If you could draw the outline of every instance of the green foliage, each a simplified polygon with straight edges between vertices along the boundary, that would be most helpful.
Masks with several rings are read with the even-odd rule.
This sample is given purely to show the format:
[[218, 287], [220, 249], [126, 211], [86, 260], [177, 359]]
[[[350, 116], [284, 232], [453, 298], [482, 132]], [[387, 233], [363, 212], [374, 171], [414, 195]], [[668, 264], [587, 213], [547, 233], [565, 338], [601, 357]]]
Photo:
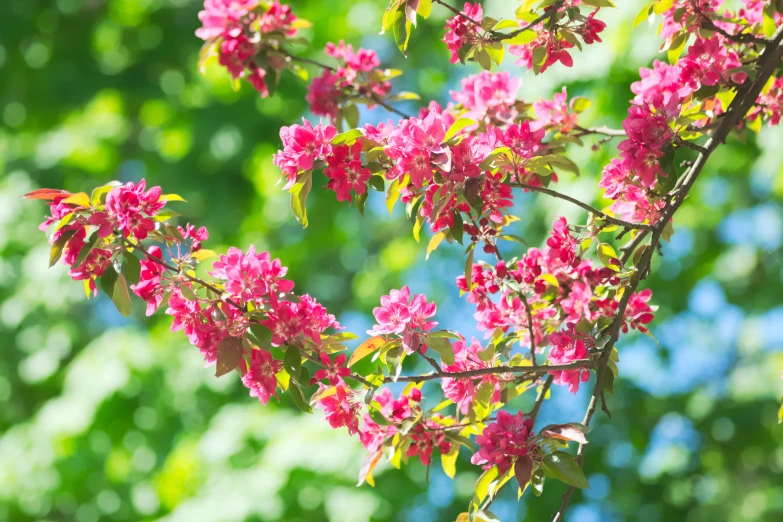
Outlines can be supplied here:
[[[383, 193], [369, 195], [365, 220], [323, 191], [313, 191], [307, 202], [311, 220], [306, 231], [296, 222], [270, 159], [279, 144], [278, 129], [295, 122], [306, 109], [303, 83], [285, 74], [274, 98], [261, 101], [247, 86], [235, 93], [221, 68], [207, 62], [203, 78], [196, 69], [200, 42], [191, 34], [197, 25], [198, 2], [41, 0], [2, 3], [0, 179], [0, 383], [0, 520], [149, 520], [198, 512], [208, 516], [215, 505], [232, 505], [233, 520], [401, 520], [425, 506], [427, 520], [454, 520], [472, 496], [480, 469], [457, 476], [452, 490], [437, 493], [440, 503], [428, 503], [426, 469], [416, 464], [393, 474], [378, 465], [375, 489], [353, 487], [364, 453], [355, 440], [294, 408], [309, 410], [309, 398], [291, 393], [292, 401], [262, 407], [238, 384], [237, 363], [227, 360], [228, 374], [217, 381], [201, 367], [202, 356], [169, 329], [169, 318], [146, 319], [125, 300], [135, 264], [127, 257], [120, 273], [111, 267], [98, 284], [113, 298], [87, 302], [58, 267], [44, 273], [45, 260], [63, 253], [43, 251], [36, 233], [41, 207], [20, 204], [17, 196], [40, 186], [61, 186], [76, 193], [112, 179], [146, 179], [181, 194], [190, 202], [183, 220], [208, 226], [213, 246], [254, 244], [284, 259], [298, 288], [318, 296], [331, 311], [369, 313], [383, 291], [410, 280], [413, 268], [438, 266], [465, 249], [443, 242], [425, 265], [425, 249], [415, 247], [399, 210], [392, 220], [385, 214]], [[614, 421], [592, 432], [584, 468], [603, 471], [611, 486], [607, 504], [628, 521], [653, 511], [660, 520], [781, 520], [778, 479], [783, 470], [783, 435], [776, 421], [781, 356], [769, 360], [763, 348], [748, 325], [737, 345], [759, 355], [728, 370], [719, 396], [701, 388], [656, 397], [639, 390], [629, 377], [616, 381], [609, 405]], [[661, 306], [656, 322], [688, 309], [690, 289], [705, 276], [719, 280], [736, 310], [751, 315], [780, 305], [780, 250], [724, 244], [716, 225], [731, 212], [779, 204], [783, 198], [778, 132], [760, 146], [751, 135], [745, 145], [732, 140], [709, 163], [678, 224], [694, 243], [686, 258], [664, 257], [648, 282]], [[569, 92], [592, 98], [595, 124], [617, 125], [624, 115], [641, 58], [634, 44], [646, 28], [647, 15], [665, 2], [642, 8], [633, 38], [620, 22], [593, 54], [581, 53], [573, 70], [553, 69], [541, 77], [524, 76], [529, 100], [567, 84]], [[409, 56], [386, 52], [384, 66], [406, 70], [402, 87], [441, 101], [456, 79], [440, 43], [443, 11], [421, 0], [413, 36], [404, 15], [392, 31]], [[300, 16], [315, 21], [313, 48], [343, 38], [353, 43], [380, 24], [384, 2], [301, 2], [293, 4]], [[701, 447], [667, 459], [658, 474], [640, 476], [639, 465], [659, 420], [671, 411], [682, 412], [701, 436]], [[552, 480], [543, 492], [545, 466], [584, 486], [564, 458], [533, 471], [530, 489], [542, 499], [526, 504], [526, 520], [544, 520], [558, 508], [564, 485]], [[542, 198], [525, 201], [526, 222], [509, 241], [511, 250], [519, 237], [536, 246], [545, 235], [543, 217], [571, 211]], [[573, 148], [580, 170], [593, 181], [614, 150], [605, 146], [597, 152]], [[434, 300], [453, 294], [453, 281], [439, 280], [436, 268], [429, 268]], [[247, 335], [255, 345], [269, 347], [269, 330], [258, 328]], [[642, 2], [617, 5], [628, 27]], [[747, 173], [760, 172], [770, 191], [756, 191]], [[564, 193], [581, 187], [568, 172], [561, 176]], [[384, 362], [407, 364], [396, 346]], [[370, 359], [384, 349], [377, 346], [356, 364], [382, 364]], [[728, 273], [724, 269], [729, 255], [743, 259]], [[450, 457], [467, 469], [469, 451]], [[523, 43], [536, 35], [524, 32], [508, 43]], [[502, 65], [520, 75], [509, 55]], [[737, 427], [729, 436], [715, 427], [728, 425]], [[717, 201], [715, 186], [730, 196]], [[479, 53], [482, 66], [497, 68]], [[486, 483], [486, 499], [497, 474]]]

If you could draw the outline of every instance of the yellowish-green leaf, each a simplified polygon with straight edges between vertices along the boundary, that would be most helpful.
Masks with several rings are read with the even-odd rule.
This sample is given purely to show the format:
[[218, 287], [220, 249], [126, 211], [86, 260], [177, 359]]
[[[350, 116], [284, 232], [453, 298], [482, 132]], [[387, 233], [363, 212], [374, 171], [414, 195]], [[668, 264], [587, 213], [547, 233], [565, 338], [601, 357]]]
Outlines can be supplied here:
[[461, 131], [467, 127], [478, 124], [474, 120], [467, 118], [460, 118], [455, 121], [447, 131], [444, 137], [444, 141], [447, 141], [454, 137]]
[[429, 242], [427, 249], [426, 255], [426, 259], [428, 259], [431, 253], [435, 250], [445, 237], [445, 232], [441, 231], [433, 235]]
[[72, 204], [80, 207], [84, 207], [89, 208], [91, 205], [91, 201], [90, 196], [83, 192], [73, 194], [62, 201], [62, 203]]
[[349, 367], [380, 348], [386, 341], [382, 336], [374, 336], [364, 341], [353, 353], [348, 363]]
[[176, 194], [164, 194], [166, 195], [162, 195], [160, 199], [164, 199], [168, 202], [174, 201], [187, 202], [180, 195]]
[[456, 471], [456, 463], [459, 453], [460, 444], [451, 444], [449, 452], [445, 454], [441, 453], [441, 462], [445, 473], [449, 478], [454, 478]]
[[214, 251], [206, 249], [201, 249], [191, 255], [192, 258], [198, 261], [202, 261], [210, 258], [218, 256]]

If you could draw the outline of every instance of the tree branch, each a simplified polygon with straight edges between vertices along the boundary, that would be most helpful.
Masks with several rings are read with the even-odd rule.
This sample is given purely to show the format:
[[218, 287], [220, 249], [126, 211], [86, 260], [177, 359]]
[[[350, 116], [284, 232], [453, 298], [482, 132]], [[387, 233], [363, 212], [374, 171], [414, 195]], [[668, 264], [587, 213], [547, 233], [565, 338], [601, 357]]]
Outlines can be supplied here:
[[603, 219], [608, 223], [624, 227], [629, 229], [652, 230], [652, 225], [643, 223], [634, 223], [626, 221], [610, 216], [599, 210], [577, 199], [547, 188], [519, 183], [507, 183], [510, 187], [523, 189], [546, 194], [553, 197], [567, 201], [578, 206]]
[[[612, 324], [610, 341], [606, 344], [598, 364], [596, 382], [591, 400], [582, 424], [589, 425], [597, 407], [598, 402], [603, 391], [603, 378], [612, 349], [618, 338], [625, 310], [632, 294], [638, 286], [644, 273], [649, 269], [653, 253], [659, 244], [663, 229], [681, 205], [713, 151], [724, 141], [728, 135], [740, 122], [755, 102], [768, 78], [772, 75], [783, 55], [783, 26], [781, 26], [769, 41], [769, 45], [763, 50], [757, 62], [760, 67], [755, 80], [740, 89], [728, 109], [723, 119], [705, 145], [704, 150], [686, 173], [680, 179], [670, 194], [673, 198], [667, 203], [662, 216], [653, 229], [650, 247], [646, 249], [628, 286], [624, 293]], [[575, 488], [570, 486], [564, 495], [560, 508], [554, 517], [553, 522], [561, 522]], [[577, 462], [581, 468], [585, 445], [580, 444], [577, 454]]]
[[595, 362], [589, 359], [582, 359], [565, 364], [557, 365], [519, 366], [501, 366], [486, 368], [482, 368], [460, 372], [444, 372], [440, 374], [434, 373], [411, 376], [400, 376], [396, 380], [391, 377], [384, 378], [384, 383], [399, 382], [412, 382], [417, 383], [440, 379], [445, 377], [457, 379], [461, 378], [478, 377], [486, 375], [511, 374], [522, 373], [522, 374], [539, 375], [547, 373], [551, 371], [565, 371], [586, 368], [596, 368]]

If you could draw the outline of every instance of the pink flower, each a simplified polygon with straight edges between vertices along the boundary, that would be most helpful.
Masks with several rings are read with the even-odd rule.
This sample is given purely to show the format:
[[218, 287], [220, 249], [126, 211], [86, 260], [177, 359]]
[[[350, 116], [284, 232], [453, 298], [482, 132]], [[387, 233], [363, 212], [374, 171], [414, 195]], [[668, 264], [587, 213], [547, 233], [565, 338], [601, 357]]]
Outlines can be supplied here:
[[205, 0], [204, 5], [204, 9], [198, 15], [199, 19], [202, 23], [202, 27], [196, 30], [196, 36], [204, 40], [209, 40], [220, 36], [227, 35], [236, 36], [242, 25], [242, 19], [248, 15], [258, 4], [258, 0]]
[[262, 349], [253, 349], [250, 366], [247, 372], [242, 378], [242, 382], [244, 386], [250, 389], [250, 396], [257, 397], [262, 404], [266, 405], [272, 395], [277, 396], [276, 390], [277, 384], [276, 374], [282, 369], [282, 363], [274, 359], [270, 352]]
[[323, 173], [330, 179], [326, 187], [336, 192], [338, 201], [352, 200], [351, 193], [352, 189], [358, 196], [367, 192], [367, 182], [373, 173], [363, 165], [361, 160], [362, 142], [357, 140], [352, 146], [342, 145], [333, 146], [331, 154], [326, 157], [327, 166]]
[[[567, 364], [574, 361], [588, 359], [588, 351], [583, 341], [574, 331], [551, 334], [550, 339], [552, 346], [549, 356], [550, 364], [557, 365]], [[589, 378], [589, 371], [586, 367], [582, 369], [550, 371], [549, 374], [554, 376], [553, 384], [568, 385], [569, 391], [575, 394], [579, 388], [580, 382], [586, 382]]]
[[410, 435], [411, 442], [406, 452], [406, 457], [418, 456], [423, 465], [428, 466], [431, 464], [431, 457], [434, 447], [438, 447], [441, 454], [445, 454], [449, 452], [451, 447], [451, 443], [445, 439], [445, 432], [441, 429], [441, 425], [430, 418], [416, 424], [411, 430]]
[[339, 84], [341, 80], [340, 77], [328, 69], [324, 69], [323, 73], [318, 77], [314, 78], [308, 87], [308, 92], [306, 96], [306, 100], [310, 105], [311, 112], [316, 115], [334, 118], [339, 114], [339, 98], [342, 93]]
[[161, 196], [161, 188], [156, 186], [145, 192], [146, 182], [142, 179], [137, 185], [132, 182], [112, 189], [108, 194], [106, 198], [105, 208], [108, 220], [126, 237], [132, 236], [140, 240], [145, 239], [150, 231], [154, 230], [155, 224], [151, 218], [154, 214], [165, 206], [166, 202]]
[[277, 31], [282, 32], [287, 36], [295, 36], [298, 30], [291, 25], [297, 18], [293, 13], [289, 5], [281, 5], [279, 0], [273, 0], [269, 6], [269, 9], [260, 17], [259, 24], [259, 28], [262, 33], [268, 33]]
[[311, 383], [328, 378], [330, 385], [335, 386], [344, 383], [343, 378], [351, 373], [350, 369], [344, 366], [347, 358], [346, 354], [340, 354], [332, 361], [329, 355], [325, 353], [320, 353], [320, 360], [324, 368], [317, 370]]
[[337, 133], [336, 127], [329, 125], [325, 127], [320, 124], [314, 127], [307, 121], [303, 119], [303, 125], [293, 125], [289, 127], [281, 127], [280, 135], [284, 148], [276, 154], [273, 159], [274, 164], [282, 169], [287, 178], [286, 188], [290, 187], [295, 182], [297, 174], [301, 171], [310, 171], [318, 159], [323, 160], [331, 151], [330, 141]]
[[268, 319], [261, 322], [272, 332], [272, 343], [276, 346], [287, 344], [294, 339], [303, 340], [310, 339], [315, 346], [321, 346], [321, 333], [329, 328], [340, 329], [340, 325], [333, 315], [329, 314], [326, 309], [307, 294], [299, 296], [299, 302], [281, 301], [277, 302], [268, 314]]
[[74, 280], [89, 280], [90, 289], [94, 292], [92, 293], [97, 296], [97, 288], [95, 283], [95, 279], [102, 276], [111, 263], [112, 255], [112, 251], [100, 248], [93, 248], [82, 263], [77, 267], [72, 267], [67, 274]]
[[654, 318], [654, 313], [655, 309], [648, 304], [652, 296], [652, 289], [646, 289], [633, 294], [629, 300], [624, 316], [624, 322], [622, 328], [623, 332], [627, 333], [629, 328], [637, 329], [641, 332], [647, 332], [645, 325], [649, 324]]
[[[454, 64], [460, 61], [458, 51], [465, 45], [476, 43], [480, 38], [477, 26], [461, 16], [455, 16], [446, 21], [446, 32], [442, 41], [446, 43], [447, 47], [451, 53], [451, 63]], [[474, 22], [480, 24], [483, 17], [483, 10], [480, 4], [473, 4], [466, 2], [463, 9], [462, 14], [469, 18]]]
[[563, 87], [561, 92], [554, 95], [553, 100], [540, 100], [532, 104], [537, 118], [530, 124], [531, 130], [536, 130], [544, 128], [555, 127], [563, 133], [570, 133], [577, 124], [577, 114], [570, 110], [567, 100], [567, 94], [566, 87]]
[[287, 268], [281, 266], [279, 258], [272, 260], [268, 252], [256, 253], [255, 248], [251, 244], [246, 254], [232, 246], [226, 255], [221, 255], [218, 261], [213, 264], [213, 269], [210, 275], [226, 281], [225, 290], [233, 297], [244, 301], [248, 301], [268, 296], [271, 301], [276, 301], [278, 293], [291, 291], [294, 286], [292, 281], [282, 279], [287, 272]]
[[476, 442], [480, 447], [477, 453], [472, 456], [471, 460], [473, 464], [480, 465], [485, 469], [489, 469], [497, 464], [499, 473], [502, 474], [510, 468], [516, 458], [526, 456], [532, 450], [529, 441], [533, 434], [533, 423], [531, 419], [525, 417], [522, 412], [518, 412], [514, 417], [504, 410], [499, 410], [497, 417], [497, 421], [489, 424], [476, 438]]
[[154, 261], [153, 258], [162, 260], [162, 253], [160, 247], [153, 246], [148, 249], [149, 255], [140, 261], [141, 268], [139, 284], [133, 284], [129, 286], [133, 292], [147, 303], [146, 315], [150, 317], [159, 307], [163, 297], [163, 289], [161, 285], [161, 275], [165, 269], [160, 263]]
[[513, 206], [513, 195], [511, 187], [503, 183], [503, 175], [499, 172], [493, 174], [488, 171], [485, 176], [483, 188], [480, 193], [480, 197], [482, 202], [482, 212], [489, 216], [490, 220], [496, 223], [502, 223], [503, 217], [501, 210], [504, 208], [509, 208]]
[[554, 224], [550, 237], [546, 240], [547, 248], [547, 253], [550, 258], [555, 258], [565, 265], [573, 265], [576, 260], [577, 241], [572, 235], [565, 217], [560, 217]]
[[334, 429], [344, 426], [348, 429], [350, 435], [356, 434], [359, 430], [359, 421], [357, 416], [360, 405], [352, 400], [352, 391], [343, 385], [338, 385], [334, 394], [326, 397], [318, 401], [318, 407], [322, 408], [326, 414], [326, 419]]
[[372, 335], [397, 334], [403, 337], [403, 346], [408, 354], [417, 350], [420, 344], [420, 332], [431, 330], [438, 322], [428, 321], [436, 312], [436, 303], [428, 302], [423, 294], [416, 294], [411, 302], [409, 289], [406, 285], [400, 290], [391, 290], [389, 295], [381, 297], [381, 306], [374, 308], [373, 313], [378, 323], [368, 333]]
[[449, 92], [456, 103], [461, 103], [468, 112], [463, 116], [478, 121], [487, 120], [491, 123], [497, 124], [511, 122], [518, 113], [515, 107], [517, 96], [522, 80], [517, 77], [513, 77], [507, 72], [494, 73], [483, 70], [480, 74], [470, 76], [462, 80], [462, 90]]
[[[490, 401], [496, 404], [500, 399], [500, 392], [502, 388], [502, 383], [496, 375], [487, 375], [474, 378], [456, 378], [446, 377], [442, 379], [441, 384], [445, 397], [454, 401], [462, 414], [467, 415], [476, 393], [477, 389], [481, 384], [486, 382], [493, 386], [494, 390]], [[479, 342], [474, 339], [470, 345], [462, 341], [455, 341], [453, 345], [455, 357], [455, 362], [451, 365], [444, 365], [443, 370], [449, 373], [454, 373], [491, 367], [491, 363], [480, 360], [478, 354], [483, 348]]]

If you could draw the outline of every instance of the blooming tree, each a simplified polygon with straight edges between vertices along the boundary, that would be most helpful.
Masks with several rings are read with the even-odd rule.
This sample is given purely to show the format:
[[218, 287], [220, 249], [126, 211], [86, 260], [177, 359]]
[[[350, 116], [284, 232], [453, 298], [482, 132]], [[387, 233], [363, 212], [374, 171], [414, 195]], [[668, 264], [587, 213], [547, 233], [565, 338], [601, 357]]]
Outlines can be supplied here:
[[[237, 83], [245, 78], [263, 97], [272, 96], [281, 74], [288, 70], [309, 83], [307, 97], [312, 113], [327, 119], [282, 127], [275, 163], [280, 169], [296, 220], [308, 226], [307, 197], [315, 183], [362, 212], [371, 191], [383, 193], [389, 210], [403, 204], [418, 242], [429, 227], [428, 255], [444, 241], [465, 246], [465, 269], [454, 282], [473, 306], [480, 340], [438, 327], [436, 303], [406, 287], [388, 291], [373, 312], [376, 323], [350, 355], [343, 342], [354, 339], [313, 296], [297, 292], [281, 261], [251, 246], [219, 254], [203, 247], [210, 234], [204, 227], [172, 224], [178, 215], [168, 205], [183, 199], [144, 183], [109, 183], [86, 194], [39, 188], [24, 197], [47, 201], [50, 215], [41, 225], [51, 245], [50, 264], [65, 263], [73, 280], [82, 280], [88, 297], [105, 292], [123, 315], [131, 315], [132, 294], [145, 302], [147, 316], [162, 310], [172, 317], [171, 331], [182, 331], [219, 377], [235, 370], [251, 395], [264, 404], [285, 394], [300, 410], [322, 409], [329, 424], [357, 436], [368, 452], [358, 480], [374, 486], [373, 469], [382, 458], [398, 468], [415, 458], [428, 468], [437, 453], [447, 475], [453, 477], [461, 448], [484, 470], [462, 520], [492, 520], [489, 504], [506, 484], [541, 495], [547, 477], [569, 486], [554, 520], [562, 520], [574, 488], [589, 487], [581, 466], [597, 406], [609, 415], [606, 394], [613, 394], [621, 335], [635, 329], [645, 334], [656, 313], [651, 289], [640, 289], [660, 245], [674, 232], [675, 216], [712, 153], [733, 133], [780, 123], [783, 106], [783, 16], [780, 1], [746, 0], [737, 12], [721, 9], [719, 0], [658, 0], [644, 7], [634, 23], [658, 19], [667, 59], [641, 71], [621, 130], [580, 126], [580, 114], [591, 106], [588, 98], [570, 97], [564, 88], [551, 99], [529, 103], [517, 97], [521, 79], [506, 72], [492, 72], [508, 51], [522, 68], [539, 75], [551, 67], [570, 67], [580, 47], [601, 43], [601, 10], [613, 7], [611, 0], [525, 0], [508, 20], [486, 17], [479, 3], [457, 7], [444, 0], [390, 0], [382, 26], [404, 54], [419, 19], [438, 7], [450, 11], [443, 38], [454, 64], [476, 61], [485, 71], [465, 79], [445, 108], [432, 101], [416, 115], [407, 115], [394, 106], [396, 101], [418, 99], [414, 93], [395, 91], [392, 80], [403, 71], [382, 68], [377, 53], [341, 42], [326, 45], [324, 63], [297, 55], [293, 49], [307, 43], [297, 33], [310, 25], [277, 0], [206, 0], [197, 36], [204, 40], [200, 66], [215, 58]], [[515, 189], [568, 201], [587, 212], [583, 224], [557, 219], [545, 244], [513, 257], [502, 251], [525, 240], [509, 232]], [[617, 156], [604, 168], [599, 185], [612, 205], [600, 210], [553, 189], [559, 178], [580, 169], [566, 154], [566, 145], [583, 146], [589, 137], [597, 148], [616, 140]], [[585, 417], [566, 424], [537, 426], [535, 422], [552, 386], [563, 386], [575, 394], [593, 374], [596, 378]], [[384, 123], [360, 125], [358, 104], [387, 110], [393, 118]], [[522, 393], [535, 396], [531, 411], [508, 412], [507, 404]], [[425, 374], [403, 374], [403, 360], [420, 357], [432, 369]], [[494, 263], [473, 262], [477, 247], [496, 258]], [[211, 262], [205, 276], [196, 275], [198, 265]], [[567, 451], [570, 443], [577, 443], [576, 457]], [[424, 392], [443, 398], [425, 402]]]

